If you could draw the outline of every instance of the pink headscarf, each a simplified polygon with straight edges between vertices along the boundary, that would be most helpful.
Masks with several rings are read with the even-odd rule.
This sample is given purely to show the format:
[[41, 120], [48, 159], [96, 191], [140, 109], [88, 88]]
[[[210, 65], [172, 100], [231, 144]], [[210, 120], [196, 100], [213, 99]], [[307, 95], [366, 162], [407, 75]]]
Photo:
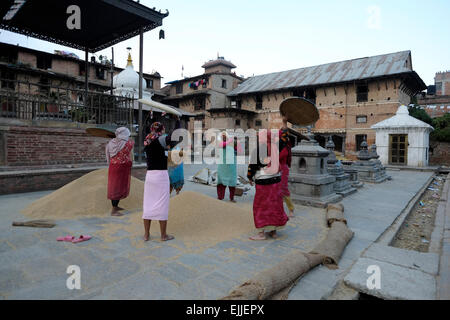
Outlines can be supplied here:
[[153, 141], [158, 138], [162, 135], [162, 132], [165, 128], [163, 124], [159, 122], [154, 122], [151, 126], [150, 131], [151, 131], [147, 136], [144, 141], [144, 146], [146, 146], [150, 144]]
[[[237, 143], [235, 147], [234, 146], [234, 142], [235, 142], [233, 137], [229, 137], [231, 136], [225, 131], [221, 133], [219, 140], [220, 141], [219, 144], [220, 147], [224, 148], [229, 145], [233, 147], [234, 147], [235, 151], [239, 152], [237, 153], [240, 154], [241, 154], [243, 150], [241, 145], [238, 140]], [[227, 136], [225, 140], [223, 140], [223, 135]]]
[[107, 162], [109, 163], [110, 158], [111, 158], [118, 154], [123, 148], [129, 139], [131, 133], [130, 132], [128, 128], [124, 127], [118, 127], [115, 132], [116, 138], [113, 138], [106, 146], [106, 154]]

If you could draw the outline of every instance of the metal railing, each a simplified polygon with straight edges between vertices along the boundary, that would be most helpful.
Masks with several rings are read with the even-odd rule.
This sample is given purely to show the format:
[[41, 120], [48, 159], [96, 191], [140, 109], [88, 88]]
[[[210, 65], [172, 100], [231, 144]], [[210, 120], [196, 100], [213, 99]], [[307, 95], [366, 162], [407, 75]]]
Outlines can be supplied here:
[[129, 97], [111, 95], [106, 93], [89, 91], [87, 95], [83, 89], [79, 88], [74, 88], [74, 84], [70, 87], [53, 86], [45, 83], [34, 83], [25, 81], [6, 79], [0, 79], [0, 117], [12, 118], [30, 120], [50, 120], [69, 121], [83, 123], [101, 124], [122, 125], [129, 125], [133, 123], [133, 110], [134, 98]]

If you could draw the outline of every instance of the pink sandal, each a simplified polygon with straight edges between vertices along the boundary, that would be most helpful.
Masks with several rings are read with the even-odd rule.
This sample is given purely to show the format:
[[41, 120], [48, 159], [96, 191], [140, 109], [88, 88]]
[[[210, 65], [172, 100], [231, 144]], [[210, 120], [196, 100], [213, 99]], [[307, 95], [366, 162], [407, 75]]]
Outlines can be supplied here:
[[68, 235], [64, 237], [58, 237], [57, 240], [58, 241], [72, 242], [75, 238], [76, 237]]
[[81, 236], [77, 239], [72, 240], [72, 243], [77, 243], [81, 242], [86, 241], [92, 238], [91, 236], [85, 235], [87, 236], [79, 235]]

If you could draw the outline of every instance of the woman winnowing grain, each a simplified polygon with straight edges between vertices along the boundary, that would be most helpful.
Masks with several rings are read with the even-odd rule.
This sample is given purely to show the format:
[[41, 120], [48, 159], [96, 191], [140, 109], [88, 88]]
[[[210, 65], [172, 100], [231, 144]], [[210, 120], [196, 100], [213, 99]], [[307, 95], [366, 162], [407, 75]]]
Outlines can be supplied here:
[[130, 189], [131, 172], [132, 162], [132, 155], [131, 151], [134, 145], [134, 141], [129, 139], [130, 137], [130, 131], [125, 127], [121, 127], [116, 129], [115, 133], [116, 137], [107, 144], [105, 148], [106, 158], [109, 165], [108, 174], [108, 189], [107, 198], [111, 200], [112, 204], [111, 216], [119, 216], [123, 215], [119, 211], [124, 209], [117, 206], [120, 200], [128, 197]]
[[[150, 239], [150, 228], [152, 220], [158, 220], [160, 224], [161, 240], [166, 241], [174, 239], [174, 237], [166, 233], [169, 208], [170, 190], [170, 184], [167, 165], [168, 159], [166, 153], [171, 142], [171, 135], [163, 135], [165, 130], [164, 126], [159, 121], [152, 124], [150, 133], [146, 138], [144, 143], [147, 160], [147, 170], [144, 188], [143, 213], [144, 231], [145, 229], [144, 240], [147, 241]], [[180, 127], [180, 122], [177, 116], [176, 129]]]
[[[289, 219], [284, 210], [283, 203], [283, 198], [281, 186], [281, 178], [280, 169], [278, 161], [278, 151], [275, 143], [271, 143], [271, 133], [267, 130], [267, 137], [264, 130], [259, 135], [260, 144], [258, 144], [256, 150], [254, 150], [251, 156], [253, 160], [249, 166], [247, 176], [251, 184], [255, 183], [255, 187], [256, 191], [253, 206], [254, 221], [258, 234], [249, 238], [252, 240], [266, 240], [266, 232], [273, 238], [277, 237], [277, 231], [283, 228]], [[261, 163], [260, 158], [260, 148], [266, 148], [268, 157], [264, 159], [266, 164]], [[269, 163], [269, 159], [274, 160]]]
[[217, 167], [217, 193], [219, 201], [224, 199], [227, 185], [229, 189], [229, 198], [231, 202], [235, 202], [234, 197], [237, 181], [237, 166], [236, 153], [241, 153], [241, 147], [239, 143], [235, 144], [234, 138], [229, 138], [228, 134], [224, 131], [222, 134], [222, 138], [219, 142], [219, 148], [221, 148], [221, 160]]

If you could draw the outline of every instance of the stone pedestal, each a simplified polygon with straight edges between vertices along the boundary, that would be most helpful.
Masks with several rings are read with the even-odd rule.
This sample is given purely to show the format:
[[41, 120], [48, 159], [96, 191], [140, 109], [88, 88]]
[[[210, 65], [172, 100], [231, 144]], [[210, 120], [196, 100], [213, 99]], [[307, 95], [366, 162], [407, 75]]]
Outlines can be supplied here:
[[387, 179], [389, 180], [393, 179], [391, 177], [386, 174], [386, 168], [381, 164], [383, 163], [379, 160], [380, 156], [377, 153], [377, 148], [375, 144], [372, 144], [370, 147], [369, 154], [371, 157], [370, 161], [374, 163], [375, 167], [377, 167], [379, 170], [382, 176], [387, 176]]
[[334, 150], [335, 146], [334, 143], [330, 137], [326, 144], [326, 147], [329, 152], [329, 155], [327, 161], [327, 167], [328, 173], [336, 178], [334, 185], [334, 191], [339, 195], [345, 197], [354, 193], [357, 191], [354, 187], [352, 187], [349, 174], [345, 173], [342, 164], [338, 164], [338, 161], [335, 155]]
[[312, 137], [310, 141], [302, 140], [297, 146], [292, 149], [292, 162], [289, 180], [289, 188], [291, 192], [291, 197], [293, 201], [302, 205], [317, 207], [325, 207], [330, 203], [341, 201], [342, 196], [335, 193], [334, 189], [334, 185], [336, 178], [328, 173], [327, 168], [326, 160], [329, 153], [326, 149], [322, 148]]
[[371, 161], [373, 155], [369, 154], [368, 147], [366, 140], [361, 143], [361, 149], [359, 152], [357, 157], [358, 159], [352, 166], [352, 168], [358, 171], [358, 179], [365, 182], [374, 183], [380, 183], [385, 181], [390, 178], [385, 174], [385, 170], [378, 165], [377, 161]]
[[349, 175], [350, 177], [351, 186], [355, 188], [359, 188], [363, 187], [364, 183], [358, 180], [358, 171], [355, 169], [350, 165], [346, 166], [345, 164], [343, 167], [345, 173]]

